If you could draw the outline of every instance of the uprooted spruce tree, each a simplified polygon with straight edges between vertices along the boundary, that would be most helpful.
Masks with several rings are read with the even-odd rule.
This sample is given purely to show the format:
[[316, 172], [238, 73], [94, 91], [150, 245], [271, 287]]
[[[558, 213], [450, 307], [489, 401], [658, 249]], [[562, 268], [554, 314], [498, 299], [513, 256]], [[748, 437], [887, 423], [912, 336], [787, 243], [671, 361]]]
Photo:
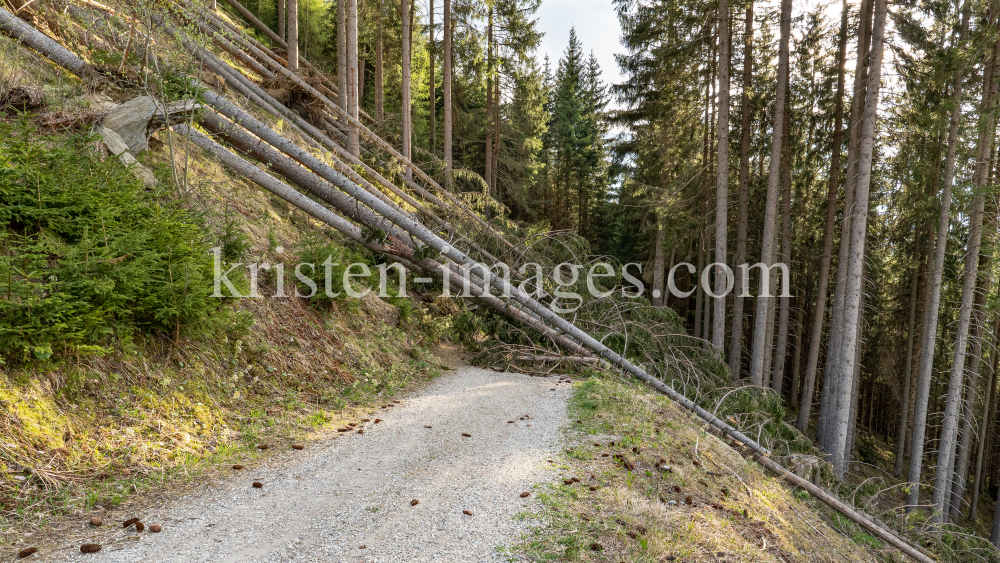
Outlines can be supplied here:
[[[9, 115], [88, 137], [169, 204], [173, 216], [151, 224], [166, 231], [197, 227], [185, 155], [196, 149], [386, 264], [395, 263], [467, 301], [460, 318], [479, 364], [531, 372], [554, 361], [637, 379], [693, 412], [716, 434], [898, 551], [915, 560], [996, 560], [1000, 549], [998, 337], [992, 254], [997, 232], [995, 186], [1000, 3], [965, 0], [916, 6], [873, 0], [831, 6], [742, 2], [615, 2], [621, 30], [620, 83], [605, 83], [598, 60], [574, 30], [558, 60], [538, 60], [537, 1], [430, 1], [426, 7], [375, 0], [341, 0], [332, 8], [306, 0], [251, 5], [160, 2], [124, 8], [83, 0], [50, 6], [9, 5], [0, 12], [0, 30], [78, 81], [89, 97], [87, 111], [43, 111], [45, 89], [6, 88], [0, 101]], [[88, 353], [113, 331], [96, 322], [65, 331], [1, 332], [11, 362]], [[133, 308], [134, 318], [96, 306], [108, 324], [134, 322], [146, 332], [174, 332], [218, 304], [195, 292], [169, 314], [152, 312], [170, 299], [138, 292], [116, 305]], [[5, 195], [7, 230], [22, 236], [37, 217], [21, 214], [30, 194]], [[160, 177], [136, 159], [148, 143], [166, 141], [171, 163]], [[194, 244], [177, 258], [186, 270], [184, 287], [212, 276], [192, 255], [208, 249]], [[129, 85], [142, 94], [103, 109], [97, 94], [105, 84]], [[812, 482], [781, 466], [804, 455], [829, 478]], [[45, 265], [37, 259], [2, 263], [9, 273]], [[7, 300], [3, 306], [32, 324], [23, 301]], [[18, 247], [43, 252], [41, 234]]]

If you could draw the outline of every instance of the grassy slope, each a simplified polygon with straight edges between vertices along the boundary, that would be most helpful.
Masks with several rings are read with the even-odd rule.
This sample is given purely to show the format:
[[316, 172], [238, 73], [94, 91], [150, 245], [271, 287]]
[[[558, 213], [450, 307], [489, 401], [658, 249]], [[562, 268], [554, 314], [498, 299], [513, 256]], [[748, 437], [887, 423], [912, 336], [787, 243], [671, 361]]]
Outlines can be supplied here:
[[[705, 425], [665, 398], [639, 384], [600, 376], [579, 381], [569, 412], [575, 424], [568, 432], [566, 453], [557, 461], [560, 477], [554, 484], [544, 485], [538, 490], [544, 508], [538, 516], [543, 523], [516, 550], [541, 561], [698, 561], [825, 562], [895, 560], [893, 550], [881, 551], [880, 543], [803, 493], [789, 489], [755, 463], [746, 459], [705, 429]], [[657, 467], [657, 463], [671, 467], [667, 472]], [[575, 477], [579, 483], [565, 483]]]

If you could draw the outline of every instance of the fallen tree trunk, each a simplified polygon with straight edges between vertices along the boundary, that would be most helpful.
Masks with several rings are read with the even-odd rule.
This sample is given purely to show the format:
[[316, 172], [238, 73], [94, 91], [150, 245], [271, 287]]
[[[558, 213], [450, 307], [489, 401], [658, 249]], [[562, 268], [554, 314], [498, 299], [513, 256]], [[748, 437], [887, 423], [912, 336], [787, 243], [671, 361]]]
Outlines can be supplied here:
[[[281, 175], [333, 206], [346, 216], [359, 223], [374, 226], [383, 222], [368, 208], [359, 205], [341, 191], [332, 188], [324, 179], [285, 156], [258, 138], [254, 137], [233, 123], [226, 121], [213, 111], [206, 111], [201, 116], [199, 121], [208, 131], [221, 137], [240, 150], [251, 155], [259, 161], [265, 163]], [[390, 224], [381, 224], [380, 228], [390, 236], [398, 238], [405, 238], [409, 235]]]
[[[375, 171], [364, 165], [370, 176], [383, 180], [383, 185], [387, 185], [392, 188], [392, 192], [414, 206], [417, 211], [423, 213], [437, 223], [438, 227], [451, 235], [456, 234], [456, 230], [452, 225], [417, 202], [382, 177]], [[350, 179], [381, 199], [388, 204], [395, 205], [392, 201], [361, 177], [352, 169], [334, 158], [332, 162], [337, 172], [344, 174]], [[262, 95], [271, 99], [261, 99], [275, 107], [279, 114], [291, 117], [297, 117], [275, 100], [262, 91], [258, 91]], [[501, 261], [473, 241], [469, 241], [471, 247], [488, 260], [495, 262]], [[225, 99], [211, 92], [217, 104], [231, 106]], [[211, 61], [212, 66], [218, 66], [222, 61], [217, 62], [210, 57], [205, 57], [205, 61]], [[222, 111], [228, 118], [233, 119], [230, 111], [236, 108], [232, 105], [229, 112]], [[514, 277], [522, 278], [521, 274], [514, 269]], [[225, 73], [224, 78], [229, 74], [230, 69], [222, 69]], [[242, 92], [237, 85], [243, 83], [237, 81], [233, 86]], [[256, 94], [256, 90], [251, 88], [246, 91]], [[346, 155], [353, 159], [353, 155]], [[221, 112], [220, 107], [215, 108]]]
[[[349, 237], [357, 243], [377, 253], [393, 258], [410, 271], [435, 273], [439, 278], [443, 278], [445, 266], [426, 258], [420, 266], [412, 262], [413, 249], [404, 243], [405, 238], [389, 237], [396, 243], [389, 247], [378, 244], [363, 235], [362, 229], [226, 149], [214, 141], [183, 124], [173, 126], [174, 131], [190, 137], [195, 145], [207, 151], [228, 167], [315, 218]], [[558, 346], [579, 354], [590, 354], [577, 343], [547, 326], [534, 316], [485, 292], [475, 276], [469, 276], [469, 292], [478, 300], [501, 313], [509, 316], [535, 330]], [[450, 286], [456, 293], [464, 290], [462, 279], [449, 274]], [[452, 273], [458, 273], [456, 265], [452, 263], [450, 269]]]
[[[278, 45], [287, 50], [288, 43], [282, 39], [248, 10], [235, 0], [225, 0], [250, 23], [260, 31], [264, 33]], [[304, 66], [311, 71], [321, 75], [323, 74], [312, 64], [299, 53], [298, 60], [301, 66]], [[333, 92], [337, 92], [336, 86], [331, 83], [333, 88]]]
[[562, 362], [585, 363], [595, 363], [599, 362], [598, 358], [592, 357], [557, 356], [517, 356], [515, 359], [519, 361], [546, 362]]
[[[172, 36], [180, 41], [194, 56], [208, 65], [228, 83], [242, 93], [250, 97], [249, 91], [265, 101], [284, 117], [295, 123], [301, 128], [310, 132], [314, 140], [333, 152], [344, 161], [356, 166], [361, 166], [367, 174], [388, 190], [422, 212], [428, 211], [376, 171], [293, 112], [275, 100], [258, 86], [210, 52], [179, 37], [179, 33], [160, 18], [154, 18], [154, 22], [163, 27]], [[327, 106], [335, 106], [335, 110], [341, 110], [340, 106], [327, 99], [299, 77], [284, 66], [273, 61], [272, 67], [277, 72], [311, 94]], [[515, 248], [501, 234], [448, 192], [441, 192], [461, 211], [459, 215], [467, 217], [486, 229], [493, 237], [502, 240], [510, 249]], [[388, 199], [378, 194], [374, 187], [347, 166], [339, 165], [338, 169], [354, 181], [389, 203]], [[420, 187], [411, 180], [407, 180], [407, 184], [425, 199], [431, 201], [447, 211], [452, 208], [432, 194]], [[476, 245], [477, 250], [493, 261], [499, 261], [492, 254]], [[361, 127], [360, 122], [342, 112], [339, 118], [353, 120]], [[382, 139], [368, 131], [368, 135], [377, 142], [385, 143]], [[228, 72], [218, 71], [219, 66], [227, 67]], [[390, 145], [384, 144], [390, 151], [394, 151]], [[398, 153], [392, 152], [396, 158], [402, 157]], [[437, 218], [438, 223], [445, 224], [443, 220]]]
[[754, 455], [753, 458], [766, 468], [778, 475], [782, 478], [807, 491], [814, 497], [836, 510], [880, 539], [891, 545], [909, 557], [922, 563], [936, 563], [932, 559], [886, 528], [872, 521], [866, 514], [862, 513], [847, 505], [826, 491], [807, 480], [789, 471], [766, 456]]
[[[349, 126], [354, 127], [370, 141], [393, 156], [405, 168], [412, 169], [416, 175], [435, 188], [455, 204], [465, 208], [464, 204], [455, 198], [421, 169], [414, 164], [383, 139], [372, 132], [359, 120], [349, 115], [349, 113], [288, 69], [280, 66], [275, 69], [281, 74], [312, 95], [335, 113], [339, 119], [343, 119]], [[261, 22], [234, 0], [225, 0], [244, 16], [247, 20], [277, 41], [281, 40]], [[477, 220], [487, 231], [510, 247], [515, 247], [490, 225], [469, 210], [471, 217]], [[362, 164], [359, 160], [356, 164]]]
[[23, 43], [51, 60], [61, 67], [72, 72], [82, 79], [87, 80], [92, 76], [93, 72], [90, 65], [55, 41], [1, 7], [0, 9], [0, 31], [19, 40]]

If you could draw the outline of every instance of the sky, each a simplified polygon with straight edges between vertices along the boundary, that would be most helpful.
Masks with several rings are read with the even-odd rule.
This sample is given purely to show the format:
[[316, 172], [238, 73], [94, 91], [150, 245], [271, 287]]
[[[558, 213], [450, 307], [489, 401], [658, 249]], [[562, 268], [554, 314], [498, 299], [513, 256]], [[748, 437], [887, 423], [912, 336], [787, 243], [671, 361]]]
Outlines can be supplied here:
[[544, 33], [538, 55], [539, 62], [543, 61], [545, 54], [549, 55], [554, 69], [568, 44], [570, 28], [575, 27], [586, 53], [593, 51], [601, 67], [605, 83], [621, 82], [621, 75], [614, 58], [615, 52], [624, 52], [619, 42], [620, 26], [611, 0], [542, 0], [541, 6], [536, 14], [538, 30]]
[[[613, 54], [625, 52], [619, 41], [621, 30], [612, 0], [543, 0], [536, 14], [538, 30], [544, 33], [538, 53], [539, 62], [543, 61], [545, 54], [549, 55], [554, 68], [567, 47], [570, 29], [574, 26], [587, 54], [593, 51], [601, 67], [605, 83], [620, 83], [623, 79]], [[793, 5], [794, 16], [809, 10], [816, 5], [825, 5], [828, 17], [835, 23], [839, 22], [840, 4], [837, 0], [796, 0]], [[763, 7], [774, 9], [774, 0], [754, 3], [757, 10]], [[742, 16], [734, 13], [734, 18], [742, 20]]]

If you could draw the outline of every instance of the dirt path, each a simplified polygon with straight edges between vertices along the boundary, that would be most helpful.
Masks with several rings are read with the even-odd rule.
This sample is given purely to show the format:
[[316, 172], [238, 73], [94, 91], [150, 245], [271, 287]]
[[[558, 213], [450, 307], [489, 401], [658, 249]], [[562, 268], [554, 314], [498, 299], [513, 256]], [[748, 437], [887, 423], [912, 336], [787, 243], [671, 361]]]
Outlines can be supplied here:
[[[164, 525], [160, 534], [122, 532], [120, 538], [95, 555], [79, 554], [78, 545], [59, 552], [64, 561], [264, 562], [287, 561], [415, 562], [422, 561], [463, 562], [506, 561], [496, 549], [518, 539], [527, 526], [514, 517], [533, 500], [519, 497], [534, 484], [553, 477], [547, 460], [559, 449], [570, 387], [552, 380], [464, 367], [446, 374], [391, 409], [377, 409], [372, 418], [384, 418], [380, 424], [363, 423], [364, 434], [348, 433], [283, 456], [260, 468], [240, 472], [204, 491], [137, 514], [144, 522]], [[264, 483], [261, 489], [251, 488], [254, 481]]]

